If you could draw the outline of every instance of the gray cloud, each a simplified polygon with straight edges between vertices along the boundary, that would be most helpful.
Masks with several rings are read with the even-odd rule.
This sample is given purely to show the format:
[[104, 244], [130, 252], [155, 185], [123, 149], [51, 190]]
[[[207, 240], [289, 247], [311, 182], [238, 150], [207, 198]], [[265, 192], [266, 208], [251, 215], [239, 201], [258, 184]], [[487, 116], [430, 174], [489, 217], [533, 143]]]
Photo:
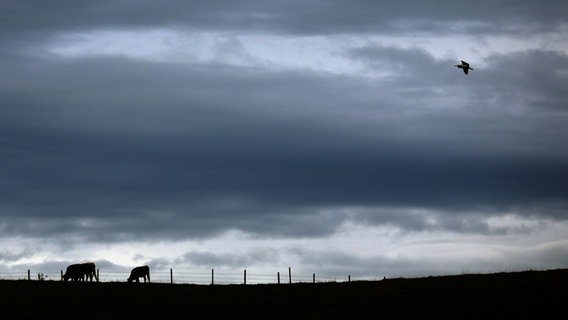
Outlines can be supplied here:
[[[63, 220], [67, 217], [113, 217], [113, 224], [95, 220], [87, 225], [70, 220], [42, 227], [43, 232], [52, 233], [80, 228], [82, 232], [98, 234], [101, 227], [112, 231], [107, 234], [128, 234], [133, 230], [160, 233], [156, 236], [206, 233], [224, 230], [227, 223], [250, 232], [289, 234], [304, 233], [295, 227], [278, 231], [270, 227], [274, 218], [292, 215], [317, 217], [318, 210], [338, 206], [412, 206], [459, 210], [475, 207], [496, 210], [552, 203], [565, 207], [566, 194], [561, 187], [567, 179], [562, 128], [543, 124], [557, 124], [562, 114], [548, 114], [530, 103], [532, 97], [548, 97], [546, 101], [562, 101], [564, 91], [531, 84], [522, 90], [525, 80], [505, 81], [508, 64], [527, 69], [546, 54], [562, 64], [565, 54], [534, 51], [509, 58], [498, 57], [497, 70], [480, 71], [482, 79], [467, 79], [472, 83], [456, 85], [442, 94], [459, 100], [461, 95], [472, 96], [465, 108], [447, 112], [435, 103], [440, 98], [434, 87], [451, 77], [451, 61], [438, 61], [422, 51], [384, 48], [365, 48], [352, 53], [357, 57], [380, 56], [383, 62], [400, 70], [401, 75], [375, 88], [327, 75], [272, 73], [252, 69], [201, 67], [179, 70], [177, 66], [167, 66], [112, 59], [75, 61], [28, 72], [34, 74], [46, 72], [51, 80], [20, 72], [11, 76], [40, 89], [39, 95], [13, 96], [2, 111], [3, 153], [5, 191], [1, 197], [5, 212], [18, 212], [17, 229], [6, 223], [5, 232], [42, 233], [30, 223], [45, 216]], [[502, 107], [525, 110], [512, 121], [499, 105], [513, 89], [523, 105]], [[427, 73], [443, 67], [450, 69], [438, 78], [428, 78]], [[334, 228], [323, 224], [321, 231], [307, 229], [304, 234], [333, 232]], [[550, 73], [555, 78], [540, 81], [567, 82], [562, 73]], [[540, 214], [564, 217], [559, 209]], [[331, 226], [340, 224], [345, 217], [330, 219]]]
[[13, 251], [11, 250], [4, 250], [0, 252], [0, 261], [7, 261], [16, 260], [29, 257], [33, 255], [35, 253], [31, 250], [26, 249], [26, 250]]
[[83, 1], [79, 3], [68, 1], [56, 4], [37, 2], [4, 1], [0, 7], [6, 16], [2, 23], [0, 38], [25, 46], [29, 40], [40, 41], [51, 34], [63, 32], [82, 32], [99, 29], [139, 29], [155, 27], [177, 27], [226, 31], [273, 32], [287, 34], [327, 34], [348, 33], [393, 34], [424, 33], [428, 34], [457, 33], [486, 34], [490, 33], [525, 34], [558, 31], [566, 21], [563, 14], [566, 4], [553, 0], [534, 3], [516, 3], [509, 1], [479, 1], [475, 3], [448, 1], [438, 1], [426, 3], [419, 1], [390, 2], [365, 0], [346, 3], [342, 1], [287, 1], [283, 3], [271, 3], [255, 0], [236, 3], [226, 2], [194, 1], [190, 2], [173, 0], [159, 3], [148, 1]]
[[[260, 65], [239, 68], [217, 61], [205, 63], [153, 62], [112, 55], [87, 55], [64, 59], [45, 48], [62, 36], [100, 31], [164, 28], [300, 37], [306, 35], [446, 36], [452, 33], [483, 38], [492, 36], [541, 35], [562, 31], [566, 25], [562, 3], [551, 1], [535, 3], [486, 2], [462, 3], [298, 1], [275, 4], [257, 1], [235, 3], [187, 2], [73, 2], [55, 6], [38, 2], [4, 1], [0, 8], [10, 18], [0, 21], [1, 61], [0, 98], [0, 231], [4, 237], [49, 238], [68, 249], [67, 238], [101, 242], [199, 239], [216, 236], [233, 229], [261, 238], [319, 238], [333, 235], [346, 222], [375, 226], [390, 226], [406, 231], [448, 231], [492, 235], [514, 234], [526, 229], [492, 227], [483, 219], [509, 212], [528, 218], [566, 220], [568, 171], [567, 121], [568, 55], [563, 51], [542, 48], [490, 54], [473, 62], [475, 70], [467, 76], [453, 66], [458, 60], [436, 57], [418, 45], [403, 47], [372, 43], [338, 46], [336, 54], [378, 77], [297, 69], [273, 69]], [[259, 250], [254, 258], [208, 252], [189, 252], [178, 261], [200, 264], [236, 265], [275, 259], [270, 252]], [[398, 262], [323, 254], [322, 259], [340, 267], [354, 259], [365, 267], [382, 262], [394, 268]], [[33, 250], [0, 252], [0, 260], [17, 260], [33, 254]], [[248, 53], [240, 41], [225, 42], [241, 55]], [[172, 260], [154, 259], [154, 264], [165, 267]], [[413, 215], [412, 208], [420, 208], [429, 215]]]

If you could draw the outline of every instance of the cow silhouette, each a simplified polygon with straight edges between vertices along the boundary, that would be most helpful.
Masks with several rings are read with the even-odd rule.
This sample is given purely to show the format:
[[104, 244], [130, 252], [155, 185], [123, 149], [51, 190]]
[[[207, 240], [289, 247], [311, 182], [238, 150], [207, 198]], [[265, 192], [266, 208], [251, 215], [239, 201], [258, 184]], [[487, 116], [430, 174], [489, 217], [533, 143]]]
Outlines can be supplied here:
[[140, 283], [139, 279], [140, 277], [144, 278], [144, 282], [148, 281], [149, 282], [150, 282], [150, 278], [149, 267], [146, 265], [142, 266], [140, 266], [133, 268], [128, 279], [126, 280], [129, 282], [135, 281]]
[[86, 262], [88, 263], [75, 264], [69, 265], [66, 270], [65, 274], [63, 276], [64, 281], [93, 281], [94, 277], [97, 281], [96, 276], [96, 265], [92, 262]]

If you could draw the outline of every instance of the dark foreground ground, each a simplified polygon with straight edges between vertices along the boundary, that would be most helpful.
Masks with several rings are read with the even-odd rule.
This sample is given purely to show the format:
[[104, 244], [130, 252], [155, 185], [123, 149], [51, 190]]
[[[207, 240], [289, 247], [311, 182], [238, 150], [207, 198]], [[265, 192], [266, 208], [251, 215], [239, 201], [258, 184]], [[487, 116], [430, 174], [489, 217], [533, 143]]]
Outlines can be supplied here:
[[308, 283], [269, 285], [215, 285], [120, 283], [65, 283], [56, 281], [0, 280], [0, 319], [96, 319], [100, 320], [141, 318], [148, 319], [521, 319], [532, 319], [563, 318], [568, 311], [568, 268], [559, 270], [449, 276], [403, 279], [390, 279], [379, 281], [356, 281], [348, 283]]

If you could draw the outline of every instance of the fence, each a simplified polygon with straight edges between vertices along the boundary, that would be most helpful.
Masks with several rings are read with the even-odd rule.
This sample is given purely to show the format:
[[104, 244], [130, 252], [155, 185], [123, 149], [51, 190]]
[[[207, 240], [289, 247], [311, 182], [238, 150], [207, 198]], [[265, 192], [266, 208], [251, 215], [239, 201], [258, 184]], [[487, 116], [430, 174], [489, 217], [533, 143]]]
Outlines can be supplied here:
[[[188, 272], [184, 271], [176, 272], [172, 269], [168, 271], [150, 271], [151, 282], [156, 283], [199, 284], [217, 285], [218, 284], [280, 284], [330, 282], [351, 282], [351, 276], [339, 277], [312, 274], [310, 275], [293, 275], [290, 267], [286, 275], [279, 272], [273, 274], [259, 273], [249, 273], [245, 268], [242, 273], [220, 272], [216, 272], [214, 268], [206, 272]], [[0, 280], [27, 280], [50, 281], [62, 281], [64, 272], [63, 270], [52, 272], [33, 272], [29, 269], [25, 271], [0, 272]], [[130, 272], [101, 271], [97, 268], [97, 282], [125, 282], [129, 276]]]

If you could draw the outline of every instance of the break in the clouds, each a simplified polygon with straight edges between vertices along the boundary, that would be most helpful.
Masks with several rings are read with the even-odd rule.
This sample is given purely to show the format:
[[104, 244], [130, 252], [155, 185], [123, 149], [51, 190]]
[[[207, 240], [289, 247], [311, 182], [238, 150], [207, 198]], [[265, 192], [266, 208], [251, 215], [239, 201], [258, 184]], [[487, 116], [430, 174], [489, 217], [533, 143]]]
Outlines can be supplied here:
[[[365, 277], [565, 267], [568, 262], [567, 245], [568, 121], [568, 62], [566, 5], [556, 0], [535, 3], [438, 1], [432, 2], [247, 1], [238, 3], [114, 1], [74, 2], [58, 5], [28, 1], [4, 1], [0, 7], [7, 17], [1, 21], [0, 138], [0, 228], [1, 232], [0, 265], [4, 269], [61, 268], [75, 260], [94, 260], [111, 269], [126, 268], [132, 264], [149, 263], [156, 267], [279, 269], [293, 264], [299, 270]], [[467, 76], [454, 66], [462, 58], [475, 68]]]

